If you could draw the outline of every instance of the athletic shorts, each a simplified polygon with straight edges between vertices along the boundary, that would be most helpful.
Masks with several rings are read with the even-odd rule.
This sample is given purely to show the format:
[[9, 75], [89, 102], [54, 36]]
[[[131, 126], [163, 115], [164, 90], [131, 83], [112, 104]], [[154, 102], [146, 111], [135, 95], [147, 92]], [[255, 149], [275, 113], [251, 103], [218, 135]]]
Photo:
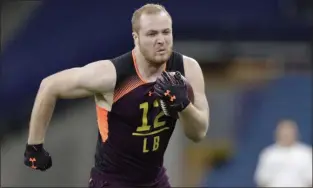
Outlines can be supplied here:
[[171, 188], [167, 176], [161, 178], [159, 182], [152, 186], [127, 186], [123, 183], [121, 182], [117, 182], [113, 180], [107, 176], [105, 174], [94, 168], [93, 167], [90, 174], [89, 187], [90, 188], [132, 188], [136, 187], [140, 188], [141, 187], [162, 188]]

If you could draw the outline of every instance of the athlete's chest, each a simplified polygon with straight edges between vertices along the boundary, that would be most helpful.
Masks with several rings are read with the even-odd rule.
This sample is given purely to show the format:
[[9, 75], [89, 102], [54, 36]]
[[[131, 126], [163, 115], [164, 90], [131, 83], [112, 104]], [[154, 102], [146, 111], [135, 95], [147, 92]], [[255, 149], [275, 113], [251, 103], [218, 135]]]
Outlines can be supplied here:
[[135, 154], [151, 153], [151, 155], [155, 155], [157, 151], [164, 151], [170, 138], [175, 126], [175, 120], [165, 115], [159, 104], [159, 100], [156, 96], [152, 94], [153, 88], [153, 84], [145, 84], [135, 88], [122, 96], [113, 104], [109, 118], [108, 118], [111, 123], [111, 136], [119, 138], [118, 142], [124, 144], [120, 147], [125, 147], [124, 149], [128, 152]]
[[129, 119], [136, 120], [144, 118], [148, 119], [157, 116], [157, 114], [162, 112], [161, 107], [160, 107], [158, 98], [153, 94], [153, 90], [154, 84], [152, 83], [148, 83], [150, 84], [144, 84], [137, 87], [129, 91], [125, 91], [119, 99], [113, 103], [112, 108], [112, 112], [124, 118]]
[[112, 111], [117, 119], [120, 119], [121, 123], [131, 129], [132, 131], [140, 133], [145, 133], [153, 131], [159, 130], [165, 127], [170, 127], [171, 129], [174, 125], [175, 120], [173, 118], [166, 116], [161, 108], [159, 100], [157, 96], [153, 94], [153, 90], [154, 84], [145, 84], [135, 88], [131, 91], [126, 94], [113, 104]]

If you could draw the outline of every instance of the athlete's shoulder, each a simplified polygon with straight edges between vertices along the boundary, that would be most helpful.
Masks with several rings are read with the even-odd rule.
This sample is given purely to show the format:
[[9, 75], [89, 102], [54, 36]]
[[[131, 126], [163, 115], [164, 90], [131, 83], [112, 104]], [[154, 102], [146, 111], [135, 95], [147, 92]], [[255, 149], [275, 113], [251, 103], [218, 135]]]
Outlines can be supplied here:
[[134, 58], [132, 52], [133, 51], [129, 51], [121, 55], [114, 57], [111, 59], [110, 60], [113, 64], [114, 65], [117, 72], [119, 74], [123, 72], [128, 72], [130, 69], [131, 71], [134, 64]]
[[120, 84], [122, 84], [131, 77], [135, 75], [136, 74], [135, 65], [135, 59], [132, 51], [129, 51], [119, 56], [115, 57], [111, 59], [110, 60], [114, 66], [115, 67], [116, 79], [116, 87], [119, 87]]
[[192, 67], [196, 66], [196, 67], [200, 66], [198, 62], [195, 58], [182, 54], [181, 54], [183, 58], [184, 66], [185, 68], [189, 67], [188, 68], [191, 66]]
[[104, 73], [112, 71], [114, 68], [113, 63], [109, 60], [98, 60], [87, 64], [82, 67], [81, 66], [81, 70], [90, 72], [96, 74], [98, 76], [103, 74]]
[[197, 60], [196, 60], [193, 58], [186, 55], [183, 55], [183, 63], [185, 72], [185, 76], [194, 89], [198, 87], [198, 85], [201, 89], [204, 82], [204, 79], [202, 70], [200, 65]]
[[171, 58], [176, 60], [180, 60], [184, 65], [185, 68], [187, 68], [187, 66], [198, 66], [199, 64], [195, 58], [191, 57], [177, 51], [173, 51]]
[[114, 86], [116, 82], [116, 73], [115, 68], [113, 64], [110, 60], [97, 60], [99, 61], [95, 61], [88, 64], [83, 67], [82, 71], [87, 72], [91, 75], [93, 79], [89, 79], [89, 82], [93, 82], [98, 83], [99, 87], [103, 88], [102, 90], [107, 92], [111, 92], [114, 88]]
[[199, 72], [197, 71], [202, 71], [201, 67], [199, 63], [196, 59], [186, 55], [182, 55], [183, 57], [183, 59], [184, 69], [188, 71], [188, 69], [193, 70], [190, 72], [192, 72], [196, 73], [193, 71]]
[[172, 59], [172, 61], [183, 62], [183, 54], [179, 53], [181, 52], [175, 51], [173, 49], [172, 54], [170, 58], [170, 62]]
[[96, 76], [101, 76], [101, 77], [105, 75], [110, 75], [114, 76], [115, 71], [115, 68], [111, 60], [97, 60], [99, 61], [95, 61], [88, 64], [83, 67], [85, 70], [89, 70], [90, 71]]
[[103, 59], [105, 60], [98, 60], [90, 63], [84, 66], [85, 67], [91, 68], [95, 68], [95, 69], [97, 68], [101, 70], [102, 69], [107, 68], [111, 66], [113, 65], [111, 64], [113, 64], [111, 60], [107, 59]]
[[133, 60], [133, 56], [132, 51], [128, 51], [128, 52], [122, 54], [118, 56], [111, 58], [110, 60], [113, 64], [122, 63], [128, 62]]

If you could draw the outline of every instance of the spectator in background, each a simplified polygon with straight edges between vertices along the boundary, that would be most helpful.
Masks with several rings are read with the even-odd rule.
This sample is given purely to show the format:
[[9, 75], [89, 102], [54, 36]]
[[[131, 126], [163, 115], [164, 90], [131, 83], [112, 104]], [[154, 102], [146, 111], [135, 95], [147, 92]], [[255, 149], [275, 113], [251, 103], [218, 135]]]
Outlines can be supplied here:
[[312, 147], [298, 141], [298, 130], [296, 122], [289, 120], [284, 120], [279, 122], [276, 131], [276, 143], [272, 145], [267, 147], [261, 152], [257, 166], [255, 174], [255, 178], [256, 184], [260, 187], [312, 187]]

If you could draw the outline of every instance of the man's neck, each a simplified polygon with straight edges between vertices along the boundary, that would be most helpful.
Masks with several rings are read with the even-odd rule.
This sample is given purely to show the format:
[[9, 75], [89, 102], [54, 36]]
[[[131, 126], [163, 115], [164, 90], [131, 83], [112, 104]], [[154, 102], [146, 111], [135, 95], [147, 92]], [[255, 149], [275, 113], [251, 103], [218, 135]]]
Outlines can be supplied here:
[[160, 74], [161, 76], [162, 71], [165, 69], [166, 63], [158, 65], [157, 64], [149, 63], [144, 57], [139, 50], [140, 49], [134, 48], [134, 54], [136, 61], [138, 71], [142, 78], [148, 82], [154, 82], [157, 78]]
[[295, 141], [296, 142], [286, 143], [277, 142], [277, 145], [282, 148], [287, 148], [285, 149], [290, 148], [291, 148], [297, 145], [299, 143]]

